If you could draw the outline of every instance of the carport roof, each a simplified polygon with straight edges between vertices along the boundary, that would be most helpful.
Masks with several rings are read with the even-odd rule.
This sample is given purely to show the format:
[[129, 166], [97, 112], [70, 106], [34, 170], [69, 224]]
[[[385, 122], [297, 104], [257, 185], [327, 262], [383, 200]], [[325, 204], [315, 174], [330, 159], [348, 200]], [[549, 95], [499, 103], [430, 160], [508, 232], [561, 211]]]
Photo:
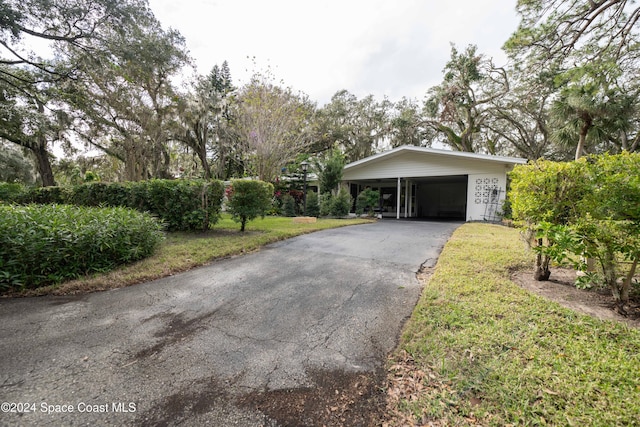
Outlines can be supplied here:
[[457, 158], [461, 158], [515, 165], [518, 164], [526, 164], [527, 160], [522, 158], [490, 155], [455, 151], [412, 146], [404, 145], [385, 152], [381, 153], [347, 164], [344, 168], [345, 170], [358, 167], [370, 163], [374, 163], [382, 160], [389, 159], [404, 153], [408, 153], [431, 154], [437, 156], [443, 156]]

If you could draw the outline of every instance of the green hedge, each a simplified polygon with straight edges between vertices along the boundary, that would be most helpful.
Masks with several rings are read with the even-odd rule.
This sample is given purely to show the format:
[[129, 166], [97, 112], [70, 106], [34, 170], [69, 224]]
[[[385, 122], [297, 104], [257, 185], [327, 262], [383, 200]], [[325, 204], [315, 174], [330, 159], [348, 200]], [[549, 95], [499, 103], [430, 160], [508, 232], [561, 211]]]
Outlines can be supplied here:
[[16, 203], [21, 204], [26, 202], [30, 196], [30, 188], [22, 184], [16, 183], [12, 183], [0, 182], [0, 201], [8, 203]]
[[207, 230], [210, 225], [218, 222], [224, 193], [224, 184], [220, 181], [194, 181], [180, 180], [176, 181], [158, 180], [146, 181], [146, 197], [141, 208], [157, 214], [166, 222], [169, 230], [194, 230], [198, 229]]
[[90, 273], [106, 271], [120, 265], [146, 257], [153, 253], [163, 237], [161, 225], [151, 215], [120, 207], [95, 208], [66, 205], [0, 205], [0, 288], [4, 289], [37, 287], [62, 281]]
[[169, 230], [206, 230], [219, 219], [224, 188], [223, 182], [217, 181], [193, 180], [150, 180], [146, 181], [121, 183], [109, 183], [95, 182], [69, 187], [26, 187], [14, 184], [0, 184], [0, 200], [9, 203], [27, 204], [31, 203], [44, 204], [71, 204], [81, 206], [124, 206], [153, 214], [160, 218]]

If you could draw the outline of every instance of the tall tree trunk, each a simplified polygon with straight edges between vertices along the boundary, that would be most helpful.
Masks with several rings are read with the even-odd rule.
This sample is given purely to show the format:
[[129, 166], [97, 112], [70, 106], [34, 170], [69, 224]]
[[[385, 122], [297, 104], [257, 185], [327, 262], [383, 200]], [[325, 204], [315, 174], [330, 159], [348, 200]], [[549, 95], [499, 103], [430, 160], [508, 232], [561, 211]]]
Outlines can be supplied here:
[[37, 136], [37, 145], [31, 149], [34, 154], [37, 162], [38, 171], [41, 177], [43, 186], [45, 187], [50, 186], [54, 186], [56, 185], [49, 157], [49, 154], [46, 148], [46, 140], [44, 136]]
[[575, 160], [577, 160], [584, 154], [587, 134], [592, 126], [592, 120], [590, 116], [583, 117], [584, 123], [580, 130], [578, 144], [576, 148], [575, 156]]
[[204, 178], [208, 180], [212, 178], [211, 168], [210, 167], [207, 160], [206, 153], [206, 148], [204, 149], [199, 151], [198, 156], [204, 171]]
[[[44, 187], [56, 185], [53, 174], [49, 158], [49, 154], [47, 150], [47, 141], [45, 135], [39, 133], [36, 137], [36, 147], [30, 147], [36, 157], [37, 165], [42, 181]], [[44, 114], [44, 104], [36, 99], [39, 114]]]
[[576, 148], [575, 156], [575, 160], [577, 160], [582, 156], [584, 149], [586, 137], [581, 131], [579, 138], [579, 142]]
[[227, 168], [226, 167], [226, 154], [222, 145], [223, 144], [218, 144], [218, 159], [216, 169], [216, 178], [224, 180], [227, 177], [226, 172]]
[[125, 153], [124, 157], [125, 171], [125, 181], [140, 181], [149, 178], [146, 162], [143, 153], [141, 153], [138, 146], [132, 141], [126, 141], [124, 149]]
[[206, 142], [208, 138], [208, 133], [205, 127], [203, 134], [202, 140], [198, 142], [198, 148], [197, 153], [203, 168], [205, 179], [210, 180], [212, 177], [211, 169], [208, 163], [207, 158]]
[[173, 175], [171, 174], [170, 169], [171, 157], [169, 151], [166, 146], [162, 145], [161, 148], [161, 163], [160, 178], [165, 179], [172, 179]]

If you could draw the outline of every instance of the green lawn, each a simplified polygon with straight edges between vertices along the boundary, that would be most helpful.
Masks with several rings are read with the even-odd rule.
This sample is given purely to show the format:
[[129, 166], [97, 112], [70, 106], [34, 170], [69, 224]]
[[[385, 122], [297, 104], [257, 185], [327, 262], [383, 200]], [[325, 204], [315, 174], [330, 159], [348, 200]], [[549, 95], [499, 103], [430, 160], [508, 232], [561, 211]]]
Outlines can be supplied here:
[[640, 425], [640, 331], [618, 323], [603, 321], [579, 314], [523, 290], [508, 279], [513, 268], [529, 268], [532, 264], [532, 256], [520, 239], [518, 231], [504, 227], [484, 224], [465, 224], [456, 231], [442, 252], [433, 275], [426, 285], [422, 296], [405, 328], [401, 342], [390, 363], [390, 377], [400, 384], [413, 385], [403, 392], [391, 391], [399, 399], [390, 407], [397, 425], [405, 425], [411, 420], [442, 422], [436, 425], [490, 425], [619, 426]]
[[22, 295], [26, 296], [52, 294], [56, 295], [82, 293], [123, 287], [167, 276], [209, 263], [214, 259], [232, 256], [257, 250], [263, 245], [299, 235], [325, 229], [370, 222], [366, 219], [320, 219], [315, 223], [294, 223], [292, 218], [278, 217], [267, 217], [248, 222], [244, 233], [240, 233], [240, 225], [232, 221], [230, 216], [224, 214], [221, 220], [210, 231], [201, 233], [185, 232], [169, 233], [159, 249], [153, 256], [133, 264], [106, 273], [67, 282], [61, 284], [24, 291]]

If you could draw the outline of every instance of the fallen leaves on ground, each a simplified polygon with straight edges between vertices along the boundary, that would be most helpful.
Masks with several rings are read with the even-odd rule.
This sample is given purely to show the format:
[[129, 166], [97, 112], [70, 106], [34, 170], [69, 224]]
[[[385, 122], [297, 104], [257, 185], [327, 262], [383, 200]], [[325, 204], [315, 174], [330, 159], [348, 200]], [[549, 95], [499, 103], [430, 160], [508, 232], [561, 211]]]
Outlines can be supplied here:
[[[437, 374], [434, 370], [427, 366], [420, 366], [405, 350], [390, 357], [390, 365], [388, 369], [387, 400], [387, 419], [382, 423], [382, 427], [439, 427], [451, 425], [452, 418], [447, 416], [439, 418], [428, 414], [424, 409], [420, 415], [407, 408], [407, 404], [423, 401], [433, 395], [442, 398], [449, 395], [453, 399], [444, 399], [438, 403], [444, 406], [449, 406], [448, 410], [456, 419], [455, 423], [470, 426], [481, 426], [480, 422], [472, 415], [463, 417], [455, 414], [457, 411], [455, 407], [458, 393], [452, 389], [451, 384]], [[475, 406], [480, 403], [478, 398], [471, 398], [470, 403]]]

